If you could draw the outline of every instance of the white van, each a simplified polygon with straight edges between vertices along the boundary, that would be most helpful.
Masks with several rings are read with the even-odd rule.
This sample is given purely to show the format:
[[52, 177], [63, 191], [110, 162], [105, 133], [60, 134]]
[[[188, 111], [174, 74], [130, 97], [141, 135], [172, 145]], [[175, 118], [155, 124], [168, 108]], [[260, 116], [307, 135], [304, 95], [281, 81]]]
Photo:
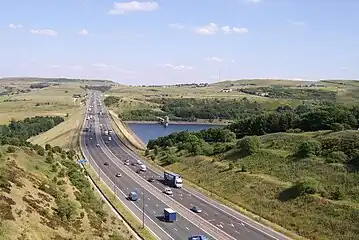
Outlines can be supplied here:
[[147, 170], [147, 167], [143, 164], [140, 165], [140, 170], [144, 172]]

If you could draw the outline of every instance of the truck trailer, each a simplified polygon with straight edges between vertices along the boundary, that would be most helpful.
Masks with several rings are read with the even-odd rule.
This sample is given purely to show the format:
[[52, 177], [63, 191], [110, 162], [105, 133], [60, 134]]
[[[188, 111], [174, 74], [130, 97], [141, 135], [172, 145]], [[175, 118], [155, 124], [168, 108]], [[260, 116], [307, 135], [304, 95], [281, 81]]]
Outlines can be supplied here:
[[166, 171], [164, 173], [164, 180], [166, 184], [167, 185], [171, 187], [181, 188], [183, 183], [181, 176], [178, 174], [173, 173]]
[[164, 211], [164, 220], [167, 222], [172, 222], [176, 221], [176, 212], [170, 208], [165, 208]]

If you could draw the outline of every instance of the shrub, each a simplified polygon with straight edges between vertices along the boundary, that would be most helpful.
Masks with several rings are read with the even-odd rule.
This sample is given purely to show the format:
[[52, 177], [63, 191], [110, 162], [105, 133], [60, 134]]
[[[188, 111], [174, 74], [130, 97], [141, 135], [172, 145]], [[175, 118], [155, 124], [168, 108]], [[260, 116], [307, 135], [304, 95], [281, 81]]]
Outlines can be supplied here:
[[326, 162], [329, 163], [344, 163], [348, 161], [348, 157], [344, 152], [340, 151], [337, 151], [329, 153], [326, 157]]
[[258, 136], [246, 136], [244, 137], [238, 141], [237, 145], [241, 152], [242, 151], [244, 153], [249, 155], [254, 153], [258, 151], [260, 148], [260, 140]]
[[7, 149], [7, 153], [14, 153], [16, 150], [14, 146], [9, 146]]
[[296, 189], [299, 195], [312, 194], [318, 193], [320, 189], [319, 184], [319, 183], [316, 179], [310, 178], [309, 177], [307, 178], [301, 179], [296, 182], [293, 187], [295, 189]]
[[45, 149], [46, 151], [50, 151], [52, 149], [50, 144], [45, 144]]
[[297, 147], [295, 155], [299, 157], [307, 157], [316, 156], [320, 155], [321, 151], [321, 143], [315, 140], [308, 140], [299, 144], [299, 146]]

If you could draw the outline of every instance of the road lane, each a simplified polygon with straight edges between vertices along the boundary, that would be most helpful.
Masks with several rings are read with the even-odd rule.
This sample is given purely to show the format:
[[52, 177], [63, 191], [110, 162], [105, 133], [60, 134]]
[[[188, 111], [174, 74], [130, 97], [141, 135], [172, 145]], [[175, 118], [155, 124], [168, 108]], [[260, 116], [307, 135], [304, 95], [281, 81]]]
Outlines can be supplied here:
[[[174, 193], [174, 199], [181, 203], [185, 208], [190, 208], [194, 206], [198, 206], [202, 208], [203, 212], [200, 214], [202, 218], [223, 230], [230, 235], [238, 239], [254, 239], [258, 240], [267, 239], [290, 239], [280, 234], [269, 229], [268, 234], [263, 232], [261, 225], [255, 227], [251, 225], [253, 221], [244, 216], [237, 213], [232, 210], [228, 213], [229, 209], [202, 195], [201, 197], [196, 197], [198, 193], [193, 194], [191, 190], [184, 189], [172, 189]], [[116, 134], [111, 134], [112, 139], [107, 146], [115, 155], [121, 159], [130, 159], [134, 162], [141, 158], [132, 152], [126, 147], [122, 143]], [[100, 123], [104, 126], [103, 129], [112, 129], [107, 116], [104, 115], [100, 117]], [[148, 173], [141, 177], [147, 178], [150, 176], [157, 176], [163, 174], [156, 172], [152, 169], [148, 168]], [[155, 186], [162, 191], [165, 186], [156, 182]], [[104, 141], [108, 140], [108, 136], [101, 135]], [[105, 108], [101, 106], [101, 111], [106, 112]], [[263, 230], [268, 230], [265, 226]], [[132, 170], [136, 170], [134, 166]], [[215, 203], [219, 206], [214, 206]]]
[[[95, 160], [100, 169], [116, 184], [117, 188], [121, 189], [126, 194], [133, 190], [137, 189], [139, 194], [139, 200], [131, 203], [135, 204], [138, 208], [142, 209], [142, 192], [144, 193], [145, 205], [145, 212], [151, 219], [168, 233], [174, 239], [187, 239], [188, 236], [195, 234], [203, 234], [203, 231], [198, 228], [189, 222], [188, 220], [177, 214], [177, 221], [173, 223], [166, 223], [160, 220], [160, 218], [163, 214], [163, 209], [169, 206], [164, 204], [145, 189], [143, 190], [141, 186], [127, 177], [125, 173], [117, 166], [111, 163], [112, 160], [106, 155], [102, 148], [101, 141], [98, 141], [97, 136], [92, 134], [96, 129], [96, 122], [97, 118], [93, 115], [95, 119], [95, 123], [93, 123], [91, 127], [87, 123], [85, 127], [89, 127], [90, 132], [84, 136], [83, 141], [88, 152]], [[119, 178], [115, 177], [117, 172], [121, 172], [123, 176]], [[104, 165], [106, 161], [110, 163], [108, 167]], [[161, 239], [172, 239], [168, 237], [166, 238], [162, 236]], [[95, 147], [98, 142], [101, 147]]]

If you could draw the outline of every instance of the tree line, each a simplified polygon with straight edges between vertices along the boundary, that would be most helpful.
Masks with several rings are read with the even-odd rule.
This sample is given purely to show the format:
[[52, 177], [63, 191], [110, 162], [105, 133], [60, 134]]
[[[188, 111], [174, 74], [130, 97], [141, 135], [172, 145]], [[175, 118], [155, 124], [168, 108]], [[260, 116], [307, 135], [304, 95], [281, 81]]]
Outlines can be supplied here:
[[[157, 152], [161, 149], [165, 150], [175, 146], [178, 150], [185, 150], [194, 155], [212, 155], [225, 152], [236, 147], [242, 150], [248, 154], [255, 152], [253, 149], [259, 148], [261, 142], [257, 136], [271, 133], [286, 132], [296, 133], [310, 131], [329, 130], [338, 131], [354, 129], [358, 129], [359, 107], [348, 107], [336, 104], [328, 104], [315, 107], [309, 107], [304, 105], [300, 105], [294, 109], [287, 107], [278, 107], [276, 112], [264, 113], [248, 117], [222, 128], [212, 128], [195, 133], [183, 132], [175, 133], [149, 141], [147, 145], [148, 149]], [[359, 153], [357, 150], [359, 147], [359, 137], [354, 134], [350, 136], [325, 137], [315, 140], [304, 141], [299, 145], [292, 154], [297, 157], [322, 156], [326, 158], [328, 162], [359, 163]]]
[[104, 92], [109, 91], [111, 88], [112, 87], [108, 85], [96, 86], [89, 85], [85, 85], [80, 87], [83, 88], [85, 90], [92, 90]]
[[35, 116], [37, 117], [26, 118], [22, 120], [17, 121], [13, 119], [11, 121], [8, 125], [0, 125], [0, 144], [3, 145], [8, 144], [18, 146], [29, 146], [29, 144], [26, 140], [33, 136], [35, 136], [41, 133], [45, 132], [64, 121], [63, 117], [57, 116]]

